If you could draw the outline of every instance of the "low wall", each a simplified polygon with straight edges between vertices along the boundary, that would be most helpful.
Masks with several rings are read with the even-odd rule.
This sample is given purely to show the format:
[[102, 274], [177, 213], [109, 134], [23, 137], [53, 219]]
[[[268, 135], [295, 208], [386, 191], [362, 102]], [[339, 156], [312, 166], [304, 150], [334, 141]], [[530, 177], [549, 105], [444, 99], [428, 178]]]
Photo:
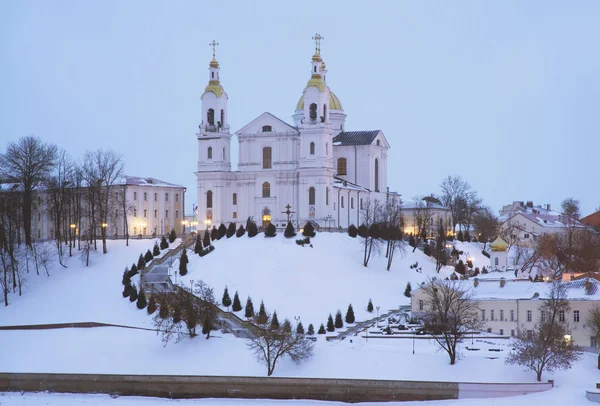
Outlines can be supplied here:
[[438, 400], [479, 397], [493, 397], [517, 395], [551, 389], [551, 384], [469, 384], [463, 383], [344, 379], [281, 378], [249, 377], [143, 375], [67, 374], [13, 373], [0, 373], [0, 391], [18, 391], [31, 392], [44, 391], [68, 393], [105, 393], [117, 395], [126, 395], [174, 398], [245, 398], [276, 399], [306, 399], [351, 402]]

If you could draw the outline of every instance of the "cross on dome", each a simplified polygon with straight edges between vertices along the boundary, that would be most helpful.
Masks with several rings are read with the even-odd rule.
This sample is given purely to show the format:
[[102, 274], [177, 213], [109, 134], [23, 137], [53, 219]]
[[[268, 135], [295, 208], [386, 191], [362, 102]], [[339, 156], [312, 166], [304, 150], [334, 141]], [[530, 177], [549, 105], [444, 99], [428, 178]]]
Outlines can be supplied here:
[[317, 33], [311, 38], [315, 41], [316, 49], [316, 54], [320, 54], [321, 40], [322, 40], [326, 39], [318, 33]]
[[214, 40], [210, 43], [209, 42], [209, 46], [211, 46], [213, 51], [213, 59], [215, 59], [216, 46], [220, 45]]

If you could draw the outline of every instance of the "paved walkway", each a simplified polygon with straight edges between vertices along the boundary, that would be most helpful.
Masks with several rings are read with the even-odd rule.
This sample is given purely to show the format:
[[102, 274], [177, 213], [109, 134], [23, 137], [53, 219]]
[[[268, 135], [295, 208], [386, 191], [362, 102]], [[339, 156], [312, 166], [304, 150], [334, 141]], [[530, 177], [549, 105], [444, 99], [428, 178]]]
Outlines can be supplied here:
[[340, 333], [334, 337], [328, 337], [329, 340], [339, 340], [341, 341], [350, 336], [354, 336], [362, 332], [375, 324], [385, 320], [392, 315], [396, 315], [400, 317], [408, 312], [411, 306], [405, 305], [406, 306], [401, 306], [397, 309], [390, 310], [386, 313], [382, 314], [378, 317], [356, 323], [355, 325], [350, 327], [345, 331]]

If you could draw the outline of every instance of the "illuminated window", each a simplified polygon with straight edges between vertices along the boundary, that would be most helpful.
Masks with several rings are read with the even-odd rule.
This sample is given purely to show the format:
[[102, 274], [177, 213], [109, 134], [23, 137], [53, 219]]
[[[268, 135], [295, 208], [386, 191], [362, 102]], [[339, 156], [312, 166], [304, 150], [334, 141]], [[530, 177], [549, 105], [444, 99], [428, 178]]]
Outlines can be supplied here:
[[268, 182], [264, 182], [262, 185], [262, 196], [263, 198], [267, 198], [270, 197], [270, 185]]
[[345, 158], [338, 158], [337, 163], [337, 174], [340, 175], [347, 175], [347, 159]]

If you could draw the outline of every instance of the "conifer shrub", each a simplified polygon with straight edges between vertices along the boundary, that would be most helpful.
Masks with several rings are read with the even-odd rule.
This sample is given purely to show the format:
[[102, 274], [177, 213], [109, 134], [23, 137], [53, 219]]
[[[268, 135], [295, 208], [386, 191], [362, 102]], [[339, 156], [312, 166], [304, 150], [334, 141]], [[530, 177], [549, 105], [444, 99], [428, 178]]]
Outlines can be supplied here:
[[414, 236], [412, 234], [409, 238], [409, 243], [408, 241], [409, 246], [413, 247], [414, 249], [416, 246], [416, 241]]
[[274, 224], [270, 222], [266, 228], [265, 233], [264, 232], [265, 237], [275, 237], [277, 233], [276, 232], [276, 228]]
[[222, 304], [225, 308], [226, 306], [228, 310], [232, 303], [232, 301], [228, 292], [228, 289], [226, 285], [223, 295], [222, 300]]
[[318, 334], [326, 334], [326, 330], [323, 324], [321, 324], [319, 330], [318, 329]]
[[466, 268], [464, 262], [461, 260], [459, 260], [457, 264], [455, 266], [455, 271], [460, 274], [463, 275], [465, 274], [466, 270]]
[[274, 311], [271, 320], [270, 326], [271, 330], [277, 330], [280, 328], [280, 324], [278, 320], [278, 317], [276, 311]]
[[137, 302], [136, 304], [138, 309], [143, 309], [147, 306], [147, 302], [144, 290], [140, 286], [139, 292], [137, 296]]
[[217, 239], [218, 235], [218, 229], [213, 224], [213, 228], [211, 230], [210, 237], [211, 241], [213, 241]]
[[490, 258], [490, 255], [487, 251], [483, 250], [481, 251], [482, 255], [487, 256], [485, 257]]
[[355, 317], [352, 305], [350, 304], [349, 304], [345, 318], [346, 323], [351, 324], [353, 324], [355, 321]]
[[226, 236], [227, 238], [231, 238], [235, 233], [236, 235], [236, 227], [235, 223], [231, 222], [229, 225], [226, 232]]
[[236, 232], [236, 237], [238, 238], [243, 236], [246, 232], [246, 231], [243, 225], [240, 225]]
[[310, 238], [311, 237], [304, 237], [306, 238], [296, 240], [296, 244], [301, 246], [304, 247], [304, 245], [309, 245], [311, 243]]
[[206, 316], [204, 322], [202, 326], [202, 333], [206, 335], [206, 339], [208, 339], [210, 335], [210, 331], [211, 331], [213, 327], [212, 324], [210, 317]]
[[169, 234], [169, 241], [170, 243], [174, 243], [177, 237], [176, 233], [174, 229], [172, 229]]
[[129, 270], [126, 266], [124, 273], [123, 272], [122, 283], [125, 286], [130, 283], [131, 283], [131, 280], [129, 274]]
[[160, 254], [160, 248], [158, 244], [158, 242], [155, 242], [153, 249], [153, 256], [159, 256]]
[[157, 309], [157, 307], [156, 300], [154, 296], [151, 296], [148, 302], [147, 311], [149, 315], [153, 314]]
[[458, 241], [463, 242], [464, 242], [464, 235], [462, 231], [463, 230], [460, 230], [457, 235], [457, 237], [456, 237]]
[[199, 233], [196, 236], [195, 240], [194, 251], [195, 254], [199, 254], [200, 252], [203, 248], [202, 244], [202, 240]]
[[264, 302], [261, 299], [261, 303], [260, 305], [258, 314], [257, 318], [257, 322], [260, 324], [266, 324], [268, 320], [268, 316], [266, 313]]
[[169, 246], [169, 242], [168, 244], [167, 240], [165, 236], [162, 236], [160, 244], [160, 249], [163, 250], [168, 248]]
[[407, 282], [407, 284], [404, 292], [404, 296], [408, 298], [412, 297], [411, 296], [411, 292], [412, 288], [410, 282]]
[[129, 276], [129, 278], [131, 278], [137, 274], [138, 272], [137, 264], [133, 263], [130, 270], [128, 274]]
[[341, 328], [343, 327], [343, 323], [342, 314], [340, 310], [338, 310], [335, 317], [335, 322], [334, 324], [335, 328]]
[[467, 242], [471, 242], [471, 237], [468, 231], [469, 230], [465, 231], [464, 236], [464, 240]]
[[348, 228], [348, 235], [353, 238], [357, 237], [358, 233], [358, 231], [357, 227], [353, 224], [351, 224]]
[[234, 295], [232, 306], [232, 311], [235, 312], [242, 310], [242, 308], [238, 293], [237, 290]]
[[130, 302], [134, 302], [136, 301], [138, 296], [137, 291], [137, 289], [135, 285], [131, 285], [131, 289], [130, 287], [129, 292], [130, 293], [129, 298]]
[[288, 319], [285, 319], [283, 323], [281, 328], [283, 332], [287, 333], [291, 333], [292, 332], [292, 328], [291, 323]]
[[[299, 322], [296, 329], [296, 334], [300, 335], [304, 335], [305, 333], [305, 331], [302, 322]], [[313, 332], [314, 334], [314, 331]]]
[[217, 230], [217, 240], [219, 240], [224, 237], [227, 233], [227, 228], [222, 222]]
[[[309, 324], [307, 332], [307, 335], [311, 336], [315, 334], [315, 332], [313, 324], [311, 324], [313, 323]], [[323, 327], [323, 325], [320, 326]], [[324, 331], [324, 328], [323, 329]]]
[[249, 221], [247, 224], [246, 230], [249, 238], [255, 237], [258, 233], [258, 228], [256, 224], [253, 220], [249, 219]]
[[361, 224], [358, 228], [357, 230], [358, 236], [363, 237], [361, 238], [366, 238], [369, 236], [367, 227], [365, 224]]
[[247, 318], [251, 318], [255, 316], [252, 299], [249, 297], [248, 296], [247, 301], [245, 307], [245, 312], [244, 316]]
[[370, 298], [367, 306], [367, 311], [370, 313], [372, 313], [374, 309], [374, 307]]
[[143, 270], [145, 267], [145, 262], [144, 258], [142, 254], [140, 254], [138, 259], [137, 266], [138, 270]]
[[131, 293], [132, 285], [130, 280], [124, 287], [123, 292], [122, 291], [123, 298], [129, 297]]
[[473, 269], [473, 262], [470, 260], [468, 260], [466, 265], [468, 265], [466, 266], [470, 269]]
[[189, 261], [186, 251], [185, 247], [182, 251], [179, 262], [179, 273], [181, 276], [185, 276], [188, 272], [187, 267], [187, 265]]
[[287, 238], [291, 238], [297, 235], [296, 234], [296, 233], [292, 223], [288, 221], [286, 228], [284, 232], [284, 236]]
[[146, 264], [149, 262], [153, 260], [153, 256], [152, 252], [148, 249], [145, 255], [144, 256], [144, 260]]
[[303, 228], [302, 235], [304, 235], [306, 237], [314, 237], [316, 234], [314, 227], [311, 222], [307, 222], [304, 226]]
[[335, 327], [332, 315], [330, 313], [328, 318], [327, 325], [327, 331], [329, 332], [333, 332], [335, 331]]
[[487, 268], [484, 266], [483, 265], [481, 272], [483, 274], [487, 274], [488, 272]]
[[203, 240], [203, 244], [204, 248], [209, 247], [211, 244], [210, 232], [208, 228], [207, 229], [205, 232]]

